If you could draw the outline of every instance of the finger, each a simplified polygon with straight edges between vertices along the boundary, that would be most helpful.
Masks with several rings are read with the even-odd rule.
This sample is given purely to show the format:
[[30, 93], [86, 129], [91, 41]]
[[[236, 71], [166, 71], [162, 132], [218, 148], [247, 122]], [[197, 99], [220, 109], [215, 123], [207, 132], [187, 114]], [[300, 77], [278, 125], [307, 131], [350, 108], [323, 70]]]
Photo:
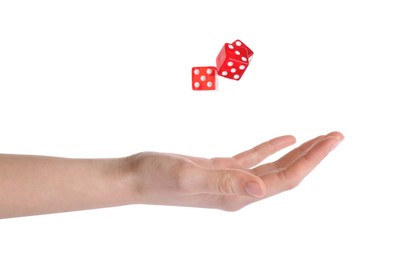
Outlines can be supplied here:
[[268, 174], [262, 177], [267, 186], [267, 195], [271, 196], [280, 192], [294, 188], [328, 155], [330, 151], [336, 147], [344, 138], [341, 133], [336, 132], [328, 135], [319, 141], [310, 149], [306, 153], [302, 155], [295, 161], [285, 169], [273, 174]]
[[263, 181], [259, 178], [245, 171], [230, 169], [212, 170], [200, 168], [189, 169], [188, 172], [181, 182], [183, 190], [188, 194], [205, 193], [223, 195], [242, 195], [260, 198], [265, 196], [265, 186]]
[[275, 164], [280, 167], [285, 167], [287, 166], [296, 160], [300, 156], [305, 153], [309, 150], [321, 140], [326, 137], [324, 136], [319, 136], [317, 137], [312, 139], [304, 143], [297, 148], [291, 151], [276, 161]]
[[243, 152], [233, 157], [237, 162], [240, 165], [245, 168], [249, 168], [254, 166], [258, 164], [262, 161], [267, 157], [275, 153], [280, 150], [285, 148], [295, 143], [295, 138], [292, 136], [282, 136], [273, 139], [269, 141], [263, 143], [249, 150]]
[[262, 165], [256, 167], [252, 170], [254, 174], [258, 175], [259, 176], [270, 172], [273, 170], [287, 167], [290, 164], [309, 149], [317, 142], [325, 136], [319, 136], [306, 142], [291, 151], [275, 162]]

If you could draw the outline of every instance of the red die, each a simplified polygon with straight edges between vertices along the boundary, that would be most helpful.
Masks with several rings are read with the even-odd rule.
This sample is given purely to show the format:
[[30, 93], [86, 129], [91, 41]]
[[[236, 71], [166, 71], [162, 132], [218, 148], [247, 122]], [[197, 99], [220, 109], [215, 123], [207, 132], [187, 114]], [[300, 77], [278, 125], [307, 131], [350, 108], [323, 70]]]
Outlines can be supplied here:
[[210, 67], [193, 67], [192, 70], [192, 89], [195, 90], [215, 90], [216, 88], [216, 67], [212, 67], [208, 66]]
[[[240, 41], [236, 41], [235, 44], [225, 44], [216, 59], [217, 71], [218, 75], [228, 78], [232, 79], [239, 80], [242, 76], [249, 64], [249, 57], [248, 50], [243, 45]], [[241, 43], [238, 47], [237, 43]]]

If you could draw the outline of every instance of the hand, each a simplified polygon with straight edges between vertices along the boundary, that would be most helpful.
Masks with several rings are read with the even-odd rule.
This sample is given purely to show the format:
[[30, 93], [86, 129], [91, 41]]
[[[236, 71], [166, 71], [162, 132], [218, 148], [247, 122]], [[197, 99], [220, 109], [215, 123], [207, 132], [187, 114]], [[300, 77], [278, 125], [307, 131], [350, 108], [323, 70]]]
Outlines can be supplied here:
[[174, 154], [147, 152], [137, 154], [124, 159], [125, 172], [132, 176], [133, 185], [136, 203], [185, 206], [215, 208], [231, 211], [236, 211], [249, 204], [296, 187], [328, 154], [332, 150], [344, 139], [343, 135], [337, 131], [326, 135], [317, 137], [303, 144], [276, 161], [256, 166], [267, 157], [295, 143], [295, 138], [291, 136], [282, 136], [263, 143], [249, 150], [228, 158], [217, 158], [207, 159]]
[[173, 154], [146, 152], [122, 158], [98, 159], [76, 159], [29, 155], [18, 155], [0, 154], [0, 218], [23, 216], [134, 204], [138, 203], [217, 208], [229, 211], [234, 211], [254, 202], [274, 195], [297, 186], [308, 173], [338, 144], [344, 139], [341, 133], [334, 132], [327, 135], [317, 137], [303, 144], [276, 161], [256, 166], [268, 156], [294, 143], [296, 138], [289, 136], [282, 136], [261, 144], [249, 150], [229, 158], [217, 158], [209, 159]]

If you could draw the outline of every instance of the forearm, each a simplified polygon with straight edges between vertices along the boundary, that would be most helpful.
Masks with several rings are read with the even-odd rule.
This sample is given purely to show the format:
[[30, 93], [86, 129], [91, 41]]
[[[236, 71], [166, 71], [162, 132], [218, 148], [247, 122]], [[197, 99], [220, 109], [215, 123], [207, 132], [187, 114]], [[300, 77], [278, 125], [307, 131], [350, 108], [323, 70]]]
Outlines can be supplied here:
[[40, 156], [18, 155], [0, 155], [0, 218], [52, 213], [123, 205], [135, 202], [134, 190], [131, 184], [131, 177], [124, 168], [123, 159], [72, 159]]

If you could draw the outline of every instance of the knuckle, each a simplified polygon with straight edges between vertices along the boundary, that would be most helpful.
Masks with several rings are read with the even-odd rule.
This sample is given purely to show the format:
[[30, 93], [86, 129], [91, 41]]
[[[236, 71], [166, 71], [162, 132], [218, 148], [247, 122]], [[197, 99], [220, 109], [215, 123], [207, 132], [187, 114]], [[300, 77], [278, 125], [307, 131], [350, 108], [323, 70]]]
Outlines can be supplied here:
[[266, 145], [266, 147], [267, 145], [269, 149], [274, 151], [278, 150], [278, 148], [275, 142], [271, 140], [267, 142]]
[[235, 192], [235, 191], [232, 180], [228, 174], [223, 174], [219, 180], [217, 184], [217, 188], [220, 193], [227, 194], [234, 194]]

